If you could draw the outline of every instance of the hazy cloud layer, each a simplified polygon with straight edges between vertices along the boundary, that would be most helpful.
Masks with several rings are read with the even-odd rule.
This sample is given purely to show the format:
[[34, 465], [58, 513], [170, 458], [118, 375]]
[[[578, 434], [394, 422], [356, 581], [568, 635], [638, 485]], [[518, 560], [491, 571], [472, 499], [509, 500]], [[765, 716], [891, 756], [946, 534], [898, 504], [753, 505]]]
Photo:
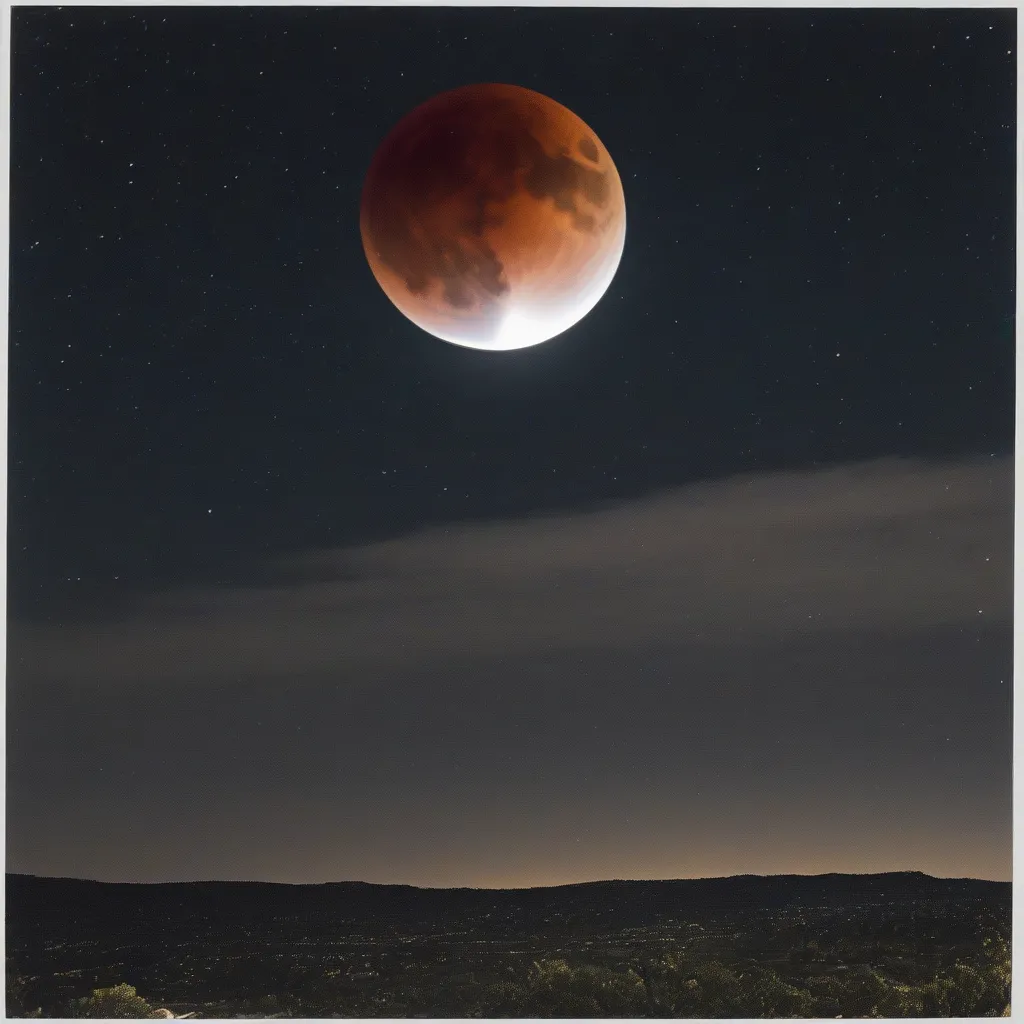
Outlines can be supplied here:
[[613, 506], [562, 515], [503, 522], [456, 524], [354, 549], [314, 551], [276, 567], [291, 580], [287, 585], [176, 591], [153, 596], [128, 619], [71, 627], [12, 625], [9, 670], [12, 680], [76, 679], [103, 681], [192, 681], [330, 671], [354, 682], [382, 671], [485, 655], [490, 659], [584, 649], [626, 652], [665, 644], [754, 642], [817, 631], [1012, 622], [1013, 460], [982, 459], [940, 464], [887, 460], [816, 471], [754, 475], [695, 485]]

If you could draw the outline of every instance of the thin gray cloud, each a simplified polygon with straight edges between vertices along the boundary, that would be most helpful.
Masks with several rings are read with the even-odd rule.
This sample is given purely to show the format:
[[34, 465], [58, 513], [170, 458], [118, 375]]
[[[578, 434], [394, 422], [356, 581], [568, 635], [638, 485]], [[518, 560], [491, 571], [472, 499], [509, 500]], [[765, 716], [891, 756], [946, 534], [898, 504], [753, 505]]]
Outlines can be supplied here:
[[358, 548], [312, 551], [274, 567], [293, 581], [285, 585], [174, 590], [151, 596], [129, 617], [97, 624], [52, 626], [11, 623], [11, 681], [73, 678], [111, 683], [157, 681], [191, 682], [325, 672], [356, 683], [381, 673], [466, 657], [510, 658], [583, 649], [621, 652], [669, 644], [752, 642], [822, 631], [1012, 622], [1013, 460], [979, 459], [944, 463], [886, 460], [811, 471], [740, 476], [585, 511], [509, 521], [453, 524]]

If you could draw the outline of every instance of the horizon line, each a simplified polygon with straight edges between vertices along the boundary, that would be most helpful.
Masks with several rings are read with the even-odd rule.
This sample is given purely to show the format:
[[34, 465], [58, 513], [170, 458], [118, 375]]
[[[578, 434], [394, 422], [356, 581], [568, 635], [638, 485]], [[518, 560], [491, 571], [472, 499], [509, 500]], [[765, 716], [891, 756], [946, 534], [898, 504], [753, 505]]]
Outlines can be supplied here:
[[855, 872], [821, 872], [815, 873], [783, 872], [760, 874], [750, 872], [720, 876], [698, 876], [667, 878], [605, 878], [566, 882], [521, 886], [433, 886], [399, 882], [370, 882], [357, 879], [311, 882], [294, 882], [253, 879], [170, 879], [154, 881], [107, 880], [61, 875], [55, 876], [5, 870], [5, 877], [9, 879], [15, 877], [57, 882], [83, 882], [96, 885], [121, 885], [144, 886], [173, 885], [254, 885], [300, 887], [343, 885], [400, 888], [432, 892], [470, 891], [477, 892], [522, 892], [543, 889], [560, 889], [614, 883], [640, 884], [649, 883], [659, 884], [684, 882], [729, 881], [743, 879], [777, 879], [784, 878], [819, 879], [832, 877], [855, 878], [867, 878], [894, 875], [912, 875], [935, 880], [984, 882], [992, 884], [1012, 885], [1012, 879], [994, 879], [971, 876], [946, 876], [934, 875], [915, 869], [895, 869], [887, 871]]

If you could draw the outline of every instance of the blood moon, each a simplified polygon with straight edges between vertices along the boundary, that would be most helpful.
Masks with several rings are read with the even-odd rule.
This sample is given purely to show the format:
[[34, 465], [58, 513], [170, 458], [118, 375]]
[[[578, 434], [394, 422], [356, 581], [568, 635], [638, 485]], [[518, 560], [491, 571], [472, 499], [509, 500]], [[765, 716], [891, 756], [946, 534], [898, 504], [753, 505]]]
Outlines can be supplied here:
[[486, 350], [518, 349], [541, 343], [573, 326], [595, 306], [613, 279], [623, 251], [626, 221], [624, 194], [616, 166], [595, 133], [568, 108], [533, 90], [506, 84], [474, 84], [441, 93], [409, 112], [380, 144], [366, 176], [360, 210], [361, 236], [370, 268], [387, 296], [406, 317], [430, 334], [459, 345]]

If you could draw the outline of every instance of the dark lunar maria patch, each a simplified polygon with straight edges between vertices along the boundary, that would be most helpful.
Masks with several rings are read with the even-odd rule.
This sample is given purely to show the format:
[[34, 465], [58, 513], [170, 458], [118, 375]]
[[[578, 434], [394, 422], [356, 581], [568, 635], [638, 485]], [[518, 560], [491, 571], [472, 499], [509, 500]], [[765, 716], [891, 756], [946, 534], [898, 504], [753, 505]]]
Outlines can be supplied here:
[[[524, 183], [531, 196], [538, 199], [551, 198], [558, 209], [578, 214], [577, 197], [581, 195], [597, 208], [604, 208], [610, 197], [610, 189], [606, 172], [598, 171], [582, 165], [567, 156], [548, 157], [542, 150], [534, 155], [534, 162], [525, 176]], [[585, 231], [585, 219], [576, 219], [573, 225]]]
[[580, 153], [587, 159], [597, 164], [599, 157], [598, 150], [594, 142], [588, 137], [584, 137], [578, 141], [577, 147]]

